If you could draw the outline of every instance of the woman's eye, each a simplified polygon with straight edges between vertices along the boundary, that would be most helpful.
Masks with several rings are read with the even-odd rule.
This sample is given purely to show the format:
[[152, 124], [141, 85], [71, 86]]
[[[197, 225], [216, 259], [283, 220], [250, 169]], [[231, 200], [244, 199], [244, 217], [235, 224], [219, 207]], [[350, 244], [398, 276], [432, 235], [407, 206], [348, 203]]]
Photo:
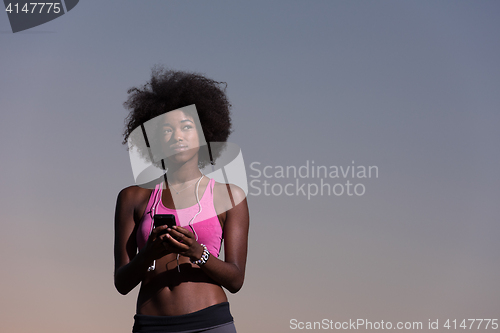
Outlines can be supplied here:
[[184, 126], [184, 129], [191, 129], [194, 127], [191, 125], [188, 125]]
[[172, 129], [164, 129], [164, 133], [167, 134], [168, 134], [172, 133]]

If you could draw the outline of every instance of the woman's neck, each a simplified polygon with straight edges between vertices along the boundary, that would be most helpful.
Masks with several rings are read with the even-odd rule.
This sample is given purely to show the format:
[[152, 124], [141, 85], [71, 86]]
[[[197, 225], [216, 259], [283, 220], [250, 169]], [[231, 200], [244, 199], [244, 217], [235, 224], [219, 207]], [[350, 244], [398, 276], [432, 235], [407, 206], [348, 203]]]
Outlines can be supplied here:
[[168, 169], [167, 173], [167, 177], [168, 181], [171, 185], [181, 184], [185, 184], [187, 182], [200, 178], [202, 174], [197, 165], [191, 165], [186, 163], [179, 167], [172, 166]]

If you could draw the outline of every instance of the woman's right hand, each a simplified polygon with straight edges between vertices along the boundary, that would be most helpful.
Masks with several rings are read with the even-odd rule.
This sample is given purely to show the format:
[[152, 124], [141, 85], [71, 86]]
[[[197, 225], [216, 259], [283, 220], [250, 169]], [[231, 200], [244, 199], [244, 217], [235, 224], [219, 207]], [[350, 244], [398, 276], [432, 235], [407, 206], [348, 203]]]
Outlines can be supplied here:
[[173, 253], [170, 247], [166, 237], [167, 237], [166, 231], [168, 227], [167, 225], [163, 225], [153, 229], [144, 247], [144, 256], [151, 261], [159, 259], [168, 254]]

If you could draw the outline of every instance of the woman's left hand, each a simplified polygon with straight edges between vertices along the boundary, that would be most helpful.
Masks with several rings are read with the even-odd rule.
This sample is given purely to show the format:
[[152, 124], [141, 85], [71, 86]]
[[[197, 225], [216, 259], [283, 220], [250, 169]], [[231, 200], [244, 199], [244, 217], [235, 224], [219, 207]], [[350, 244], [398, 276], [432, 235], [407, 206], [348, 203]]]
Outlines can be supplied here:
[[169, 244], [170, 248], [173, 252], [190, 258], [191, 261], [195, 261], [201, 258], [204, 249], [196, 240], [194, 234], [190, 231], [182, 227], [178, 226], [174, 226], [171, 228], [167, 229], [167, 233], [166, 240]]

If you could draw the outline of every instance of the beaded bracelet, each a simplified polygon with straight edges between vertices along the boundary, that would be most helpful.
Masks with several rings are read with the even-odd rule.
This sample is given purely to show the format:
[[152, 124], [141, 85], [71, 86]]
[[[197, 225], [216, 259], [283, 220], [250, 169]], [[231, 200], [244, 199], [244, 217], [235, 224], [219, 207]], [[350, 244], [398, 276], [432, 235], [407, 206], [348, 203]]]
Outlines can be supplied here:
[[200, 244], [204, 249], [200, 259], [195, 261], [192, 261], [193, 264], [202, 265], [206, 263], [209, 257], [210, 253], [207, 248], [206, 245], [202, 244]]

